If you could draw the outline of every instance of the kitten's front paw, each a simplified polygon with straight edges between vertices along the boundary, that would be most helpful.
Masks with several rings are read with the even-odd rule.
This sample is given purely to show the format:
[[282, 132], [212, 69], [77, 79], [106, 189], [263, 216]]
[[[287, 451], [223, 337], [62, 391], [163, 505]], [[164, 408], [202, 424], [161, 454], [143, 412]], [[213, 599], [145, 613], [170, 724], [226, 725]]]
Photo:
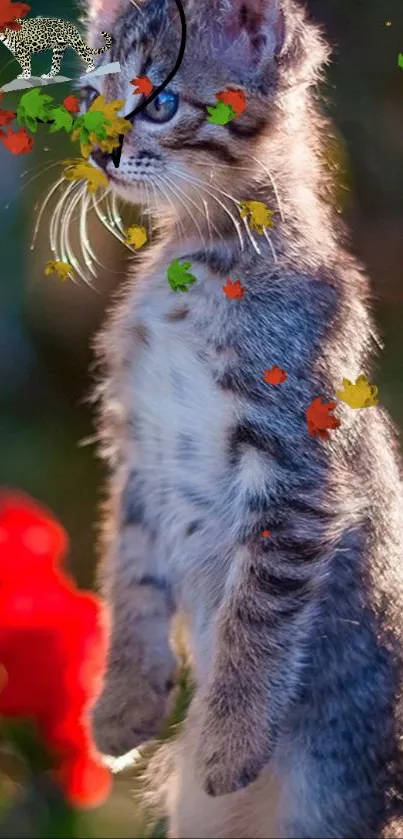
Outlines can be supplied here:
[[136, 679], [136, 672], [128, 679], [109, 671], [103, 690], [92, 711], [92, 725], [95, 743], [102, 754], [114, 757], [120, 757], [140, 745], [156, 737], [160, 732], [164, 721], [171, 712], [176, 694], [174, 688], [176, 673], [176, 662], [174, 671], [160, 674], [161, 678], [147, 682], [140, 672]]
[[202, 727], [196, 759], [197, 771], [203, 788], [208, 795], [213, 797], [228, 794], [246, 787], [254, 781], [271, 759], [274, 748], [274, 741], [270, 738], [268, 728], [264, 727], [262, 719], [257, 725], [255, 720], [248, 720], [247, 710], [243, 716], [229, 713], [225, 720], [220, 714], [215, 714], [213, 705]]
[[31, 74], [24, 73], [20, 73], [22, 74], [17, 75], [17, 79], [29, 79], [31, 78]]

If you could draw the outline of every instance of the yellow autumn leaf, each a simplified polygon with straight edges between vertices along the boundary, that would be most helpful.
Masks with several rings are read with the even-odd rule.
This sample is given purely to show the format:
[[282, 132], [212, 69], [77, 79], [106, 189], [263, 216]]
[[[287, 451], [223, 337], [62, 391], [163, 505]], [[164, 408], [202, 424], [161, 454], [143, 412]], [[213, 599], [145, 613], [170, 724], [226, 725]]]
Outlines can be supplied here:
[[73, 268], [69, 264], [59, 260], [48, 260], [45, 265], [45, 275], [50, 275], [54, 273], [58, 275], [61, 280], [65, 281], [70, 278], [74, 276]]
[[105, 130], [109, 138], [120, 134], [124, 134], [131, 130], [132, 126], [131, 122], [122, 117], [117, 116], [117, 112], [120, 111], [125, 103], [125, 99], [114, 100], [111, 102], [105, 102], [104, 97], [99, 95], [94, 101], [88, 111], [94, 111], [101, 112], [110, 123], [109, 125], [105, 125]]
[[370, 407], [374, 406], [378, 404], [377, 394], [379, 389], [370, 383], [365, 375], [360, 375], [354, 385], [349, 379], [343, 378], [343, 386], [344, 390], [340, 390], [336, 391], [337, 397], [352, 408], [356, 409]]
[[114, 148], [118, 147], [120, 142], [118, 136], [110, 137], [106, 140], [100, 140], [95, 134], [91, 134], [89, 143], [84, 145], [82, 144], [80, 145], [82, 157], [87, 160], [95, 146], [103, 152], [111, 153]]
[[[107, 139], [101, 139], [94, 133], [91, 132], [89, 142], [85, 144], [80, 144], [82, 157], [86, 160], [95, 146], [103, 152], [111, 152], [120, 145], [119, 135], [124, 135], [132, 129], [132, 123], [124, 118], [116, 115], [120, 111], [125, 103], [125, 99], [114, 100], [110, 102], [105, 102], [104, 96], [100, 95], [94, 101], [88, 110], [91, 111], [101, 112], [110, 123], [109, 125], [105, 125], [105, 131], [107, 135]], [[71, 134], [73, 142], [80, 138], [80, 134], [78, 129]]]
[[132, 245], [136, 248], [141, 248], [147, 241], [147, 233], [145, 228], [137, 225], [132, 225], [124, 230], [126, 237], [125, 244]]
[[69, 181], [87, 180], [87, 191], [92, 194], [96, 192], [99, 187], [104, 186], [108, 186], [108, 179], [105, 173], [94, 167], [92, 164], [85, 160], [79, 160], [78, 162], [72, 161], [64, 161], [69, 165], [64, 171], [64, 177]]
[[245, 218], [249, 216], [250, 229], [255, 231], [261, 235], [263, 234], [265, 228], [273, 226], [272, 215], [273, 217], [274, 212], [270, 210], [265, 203], [256, 201], [245, 201], [240, 203], [240, 212], [241, 218]]

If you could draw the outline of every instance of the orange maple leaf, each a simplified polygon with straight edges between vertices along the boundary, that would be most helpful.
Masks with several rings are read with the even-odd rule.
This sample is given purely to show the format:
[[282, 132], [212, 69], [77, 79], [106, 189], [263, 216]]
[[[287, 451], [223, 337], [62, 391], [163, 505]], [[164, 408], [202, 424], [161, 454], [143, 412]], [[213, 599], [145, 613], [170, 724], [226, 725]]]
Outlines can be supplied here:
[[146, 76], [140, 76], [130, 81], [130, 84], [134, 85], [135, 89], [133, 92], [135, 94], [142, 94], [147, 97], [152, 91], [154, 86], [150, 79]]
[[263, 530], [261, 534], [262, 537], [267, 538], [271, 536], [272, 534], [272, 532], [268, 530]]
[[264, 371], [264, 382], [274, 385], [278, 385], [286, 381], [288, 377], [285, 371], [276, 365], [275, 364], [272, 368]]
[[232, 106], [232, 107], [236, 114], [236, 116], [239, 116], [245, 111], [247, 103], [243, 91], [230, 88], [226, 89], [226, 90], [216, 93], [216, 98], [228, 105]]
[[337, 407], [337, 402], [332, 402], [324, 403], [321, 397], [317, 397], [310, 405], [306, 412], [306, 417], [308, 429], [311, 436], [315, 436], [316, 434], [325, 440], [329, 440], [330, 437], [327, 429], [336, 429], [341, 425], [340, 420], [333, 416], [331, 416], [331, 412]]
[[244, 297], [245, 291], [241, 284], [240, 279], [233, 282], [227, 279], [226, 285], [222, 287], [224, 292], [229, 299], [241, 299]]
[[16, 31], [21, 28], [21, 24], [16, 21], [16, 18], [24, 18], [31, 9], [31, 8], [28, 4], [21, 2], [10, 2], [10, 0], [0, 0], [0, 32], [3, 32], [7, 28]]
[[64, 99], [62, 104], [69, 112], [74, 113], [79, 112], [80, 108], [80, 99], [72, 94], [70, 94]]
[[4, 126], [8, 125], [13, 122], [17, 114], [13, 112], [8, 110], [2, 109], [0, 109], [0, 126]]
[[22, 154], [31, 152], [33, 148], [33, 137], [29, 136], [25, 128], [21, 127], [18, 131], [14, 132], [8, 129], [7, 133], [3, 132], [0, 132], [0, 141], [14, 154]]

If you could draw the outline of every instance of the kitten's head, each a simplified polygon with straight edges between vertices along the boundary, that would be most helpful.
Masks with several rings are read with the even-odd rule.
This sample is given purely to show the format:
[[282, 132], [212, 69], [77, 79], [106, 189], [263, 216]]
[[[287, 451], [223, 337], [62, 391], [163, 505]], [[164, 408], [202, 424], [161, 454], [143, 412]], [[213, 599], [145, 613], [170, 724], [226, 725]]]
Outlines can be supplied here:
[[[240, 193], [249, 185], [258, 165], [253, 159], [262, 155], [262, 145], [272, 134], [276, 122], [284, 112], [284, 95], [286, 90], [298, 86], [302, 91], [314, 81], [326, 55], [326, 49], [314, 26], [307, 22], [301, 9], [291, 0], [182, 0], [187, 20], [187, 41], [184, 59], [178, 73], [169, 85], [145, 110], [135, 117], [132, 130], [126, 135], [119, 168], [115, 168], [111, 156], [95, 150], [92, 161], [105, 170], [114, 189], [124, 198], [135, 203], [144, 201], [146, 185], [149, 196], [158, 192], [159, 205], [174, 206], [177, 213], [183, 214], [184, 193], [199, 201], [218, 189]], [[114, 41], [109, 60], [121, 62], [122, 73], [99, 78], [95, 92], [88, 88], [83, 92], [88, 103], [101, 92], [107, 100], [126, 99], [122, 114], [129, 114], [141, 101], [130, 82], [138, 76], [148, 76], [155, 86], [161, 83], [175, 64], [179, 51], [181, 28], [175, 0], [93, 0], [90, 10], [90, 32], [98, 36], [100, 29], [113, 33]], [[206, 108], [216, 104], [216, 93], [229, 88], [241, 89], [245, 94], [247, 106], [243, 114], [224, 126], [208, 122]]]

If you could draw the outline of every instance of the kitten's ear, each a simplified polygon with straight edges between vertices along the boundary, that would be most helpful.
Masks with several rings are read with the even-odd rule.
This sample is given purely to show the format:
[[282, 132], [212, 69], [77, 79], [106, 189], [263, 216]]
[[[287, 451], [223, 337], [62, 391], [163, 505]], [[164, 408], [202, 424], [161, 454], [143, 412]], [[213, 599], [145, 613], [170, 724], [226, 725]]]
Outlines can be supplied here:
[[229, 40], [242, 48], [242, 58], [246, 63], [250, 63], [271, 58], [280, 53], [284, 42], [284, 20], [280, 0], [224, 0], [220, 5], [224, 40]]
[[117, 17], [129, 6], [130, 0], [90, 0], [89, 7], [89, 19], [91, 28], [96, 27], [97, 31], [105, 30], [109, 32], [108, 27], [112, 30]]

